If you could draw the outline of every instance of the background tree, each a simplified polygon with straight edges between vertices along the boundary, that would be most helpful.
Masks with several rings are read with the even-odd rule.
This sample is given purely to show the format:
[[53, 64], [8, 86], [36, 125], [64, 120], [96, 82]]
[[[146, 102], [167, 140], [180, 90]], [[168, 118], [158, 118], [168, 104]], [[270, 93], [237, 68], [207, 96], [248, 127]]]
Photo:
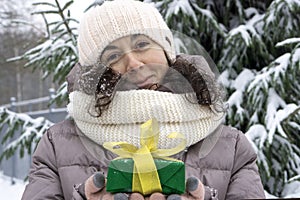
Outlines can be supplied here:
[[226, 118], [227, 123], [242, 130], [252, 140], [258, 154], [258, 162], [264, 186], [267, 191], [278, 196], [283, 196], [289, 193], [290, 185], [299, 185], [300, 160], [299, 155], [300, 111], [299, 107], [300, 59], [299, 27], [300, 19], [300, 2], [279, 0], [271, 1], [240, 1], [236, 0], [218, 1], [178, 1], [153, 1], [154, 5], [161, 11], [168, 23], [173, 29], [178, 30], [192, 37], [204, 46], [210, 54], [221, 72], [221, 80], [228, 93], [229, 112]]
[[[243, 131], [252, 143], [258, 154], [258, 163], [263, 183], [266, 191], [277, 196], [287, 196], [300, 188], [300, 108], [299, 104], [300, 88], [300, 4], [299, 0], [289, 0], [259, 1], [247, 0], [243, 1], [237, 0], [214, 1], [206, 0], [144, 0], [158, 8], [171, 28], [192, 37], [206, 49], [217, 65], [221, 73], [220, 80], [227, 90], [229, 107], [225, 122]], [[53, 3], [43, 2], [36, 4], [46, 6], [44, 10], [36, 13], [41, 15], [54, 14], [60, 16], [60, 20], [49, 23], [46, 19], [47, 35], [42, 43], [29, 50], [20, 58], [27, 60], [27, 66], [43, 69], [45, 75], [54, 74], [54, 81], [61, 85], [57, 97], [57, 101], [66, 101], [66, 84], [63, 79], [77, 60], [76, 41], [76, 26], [71, 26], [72, 22], [78, 23], [67, 10], [73, 1], [60, 5], [57, 0], [53, 0]], [[9, 122], [4, 120], [10, 115], [8, 110], [2, 108], [0, 112], [2, 125]], [[39, 138], [40, 134], [32, 133], [35, 138]], [[101, 4], [103, 1], [96, 1], [95, 4]], [[17, 147], [11, 145], [7, 150]], [[26, 149], [26, 144], [20, 147]], [[37, 130], [42, 130], [43, 125]], [[11, 137], [8, 132], [7, 137]], [[21, 142], [26, 139], [22, 138]]]
[[[0, 17], [0, 44], [1, 42], [0, 51], [0, 92], [6, 95], [0, 95], [0, 105], [10, 101], [10, 97], [16, 97], [17, 100], [22, 100], [40, 97], [48, 94], [48, 89], [52, 83], [48, 80], [42, 81], [40, 78], [40, 70], [37, 70], [33, 73], [31, 68], [24, 68], [25, 60], [21, 60], [17, 62], [7, 62], [7, 59], [13, 57], [24, 54], [25, 50], [33, 47], [37, 44], [38, 38], [40, 38], [43, 33], [37, 27], [37, 25], [43, 26], [42, 24], [37, 22], [34, 24], [28, 24], [28, 20], [33, 22], [33, 18], [30, 13], [31, 4], [28, 3], [29, 0], [22, 0], [12, 3], [8, 0], [1, 0]], [[17, 111], [22, 111], [21, 109]], [[24, 24], [27, 24], [25, 27]], [[30, 80], [32, 81], [25, 81]]]
[[[25, 62], [24, 67], [36, 71], [42, 72], [42, 76], [37, 75], [44, 80], [49, 76], [53, 78], [52, 82], [56, 84], [60, 85], [55, 97], [56, 104], [61, 104], [67, 101], [65, 77], [77, 60], [76, 43], [75, 39], [76, 35], [74, 32], [75, 28], [70, 27], [73, 21], [76, 25], [78, 23], [75, 19], [71, 18], [68, 9], [73, 2], [71, 0], [61, 5], [57, 0], [52, 3], [46, 2], [41, 2], [32, 4], [37, 8], [31, 13], [35, 15], [41, 15], [46, 28], [38, 27], [43, 32], [36, 38], [40, 38], [35, 46], [31, 47], [19, 56], [9, 60], [10, 63], [17, 62]], [[24, 114], [18, 114], [11, 111], [4, 107], [0, 107], [0, 133], [3, 133], [1, 144], [5, 146], [4, 150], [0, 156], [0, 161], [13, 155], [16, 151], [20, 151], [21, 157], [26, 152], [31, 154], [32, 150], [32, 146], [35, 146], [46, 129], [54, 123], [44, 118], [33, 119], [29, 116]], [[19, 130], [21, 130], [21, 134], [16, 140], [9, 142]], [[24, 27], [35, 27], [35, 25], [29, 22], [22, 22]], [[23, 34], [17, 39], [29, 40]], [[50, 22], [47, 17], [49, 15], [56, 20]], [[8, 24], [15, 21], [14, 20], [10, 20]]]

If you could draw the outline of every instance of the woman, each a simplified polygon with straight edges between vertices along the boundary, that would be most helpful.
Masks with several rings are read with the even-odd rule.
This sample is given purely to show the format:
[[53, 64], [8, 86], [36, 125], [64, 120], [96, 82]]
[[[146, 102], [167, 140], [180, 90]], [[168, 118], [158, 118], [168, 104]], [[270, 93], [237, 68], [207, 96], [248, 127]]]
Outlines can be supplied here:
[[[73, 120], [66, 120], [51, 127], [41, 140], [35, 152], [27, 186], [22, 199], [148, 199], [231, 199], [264, 198], [264, 193], [256, 164], [256, 155], [243, 133], [233, 128], [221, 125], [225, 107], [222, 102], [222, 93], [204, 57], [183, 55], [175, 56], [173, 36], [171, 32], [156, 9], [148, 4], [131, 0], [118, 0], [106, 2], [88, 11], [80, 23], [78, 42], [79, 62], [73, 69], [68, 77], [70, 100], [68, 111]], [[140, 128], [143, 123], [155, 117], [159, 124], [159, 138], [157, 142], [158, 149], [172, 149], [180, 143], [166, 136], [171, 132], [180, 132], [185, 138], [186, 148], [172, 157], [185, 162], [186, 193], [166, 195], [158, 191], [145, 196], [137, 192], [112, 194], [106, 191], [106, 176], [109, 163], [116, 155], [102, 146], [109, 142], [125, 142], [140, 148]]]

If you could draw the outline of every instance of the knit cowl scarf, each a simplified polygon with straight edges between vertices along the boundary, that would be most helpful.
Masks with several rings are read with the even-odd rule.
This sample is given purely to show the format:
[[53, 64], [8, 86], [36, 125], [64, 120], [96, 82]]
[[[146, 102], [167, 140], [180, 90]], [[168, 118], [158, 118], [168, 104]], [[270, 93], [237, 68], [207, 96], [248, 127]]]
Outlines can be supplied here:
[[[134, 145], [140, 148], [140, 125], [152, 118], [156, 118], [159, 125], [159, 133], [158, 148], [163, 149], [167, 149], [175, 147], [180, 142], [175, 139], [171, 139], [166, 136], [172, 132], [178, 132], [184, 135], [188, 146], [195, 144], [210, 134], [221, 123], [222, 119], [223, 113], [219, 113], [213, 112], [209, 106], [203, 106], [196, 103], [196, 95], [194, 93], [184, 94], [176, 94], [168, 92], [155, 91], [151, 90], [132, 90], [128, 91], [121, 91], [117, 92], [107, 110], [104, 111], [100, 117], [94, 117], [97, 115], [94, 108], [95, 102], [95, 97], [79, 91], [75, 91], [69, 94], [70, 102], [67, 107], [70, 116], [74, 119], [76, 124], [83, 134], [101, 146], [105, 142], [126, 142]], [[195, 101], [191, 101], [193, 98]]]

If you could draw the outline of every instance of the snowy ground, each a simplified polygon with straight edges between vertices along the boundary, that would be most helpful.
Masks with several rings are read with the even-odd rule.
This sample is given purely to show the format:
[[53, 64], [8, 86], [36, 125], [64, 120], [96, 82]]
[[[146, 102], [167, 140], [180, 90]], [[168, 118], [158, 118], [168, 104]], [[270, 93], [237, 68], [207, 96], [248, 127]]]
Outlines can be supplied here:
[[20, 200], [23, 192], [25, 188], [26, 183], [24, 183], [24, 181], [16, 179], [15, 180], [14, 179], [15, 183], [14, 185], [11, 184], [12, 182], [11, 178], [3, 175], [3, 174], [0, 170], [0, 199], [3, 200]]

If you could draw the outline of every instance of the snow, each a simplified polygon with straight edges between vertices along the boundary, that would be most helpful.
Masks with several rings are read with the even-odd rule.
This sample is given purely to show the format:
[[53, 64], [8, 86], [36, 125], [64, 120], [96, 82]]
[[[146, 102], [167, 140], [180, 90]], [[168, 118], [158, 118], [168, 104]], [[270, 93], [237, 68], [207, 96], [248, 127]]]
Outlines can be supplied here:
[[228, 100], [228, 104], [229, 104], [231, 108], [234, 104], [236, 106], [237, 110], [237, 114], [241, 115], [244, 113], [244, 109], [240, 106], [242, 104], [243, 100], [243, 94], [247, 85], [249, 84], [254, 77], [254, 74], [248, 69], [244, 69], [239, 75], [233, 83], [233, 86], [236, 90], [230, 97]]
[[[4, 123], [8, 122], [9, 125], [14, 126], [14, 125], [17, 121], [21, 121], [23, 122], [22, 131], [22, 135], [8, 144], [4, 145], [4, 150], [7, 150], [13, 147], [18, 145], [21, 141], [30, 137], [34, 134], [34, 137], [38, 138], [42, 137], [43, 133], [51, 126], [54, 124], [53, 123], [43, 117], [39, 117], [35, 119], [30, 117], [29, 115], [22, 113], [15, 113], [3, 107], [0, 107], [0, 114], [4, 113], [8, 116], [7, 117], [2, 123]], [[10, 129], [6, 130], [9, 131]]]
[[238, 76], [235, 81], [234, 80], [233, 87], [237, 90], [244, 91], [246, 87], [249, 83], [250, 82], [251, 82], [254, 77], [254, 73], [248, 69], [246, 67]]
[[300, 38], [289, 38], [285, 40], [280, 42], [275, 45], [276, 47], [283, 46], [289, 44], [296, 43], [300, 43]]
[[267, 136], [268, 135], [266, 130], [264, 126], [260, 124], [256, 124], [256, 125], [251, 126], [247, 132], [245, 134], [249, 141], [254, 141], [258, 139], [260, 140], [259, 145], [256, 145], [254, 144], [256, 150], [256, 146], [260, 147], [258, 148], [263, 148], [265, 140], [266, 140]]
[[23, 181], [18, 179], [13, 179], [15, 182], [16, 183], [12, 185], [12, 179], [9, 177], [4, 175], [3, 172], [0, 171], [0, 199], [19, 200], [21, 199], [23, 192], [25, 188], [26, 182]]
[[269, 135], [268, 139], [271, 144], [275, 133], [277, 126], [281, 125], [280, 124], [276, 118], [278, 108], [286, 106], [284, 101], [283, 100], [276, 92], [273, 88], [270, 88], [269, 90], [267, 102], [267, 113], [265, 118], [266, 126], [269, 131]]
[[175, 37], [174, 39], [175, 47], [175, 51], [177, 54], [182, 53], [188, 53], [188, 50], [183, 42], [180, 38]]
[[[285, 1], [279, 0], [274, 0], [269, 7], [269, 11], [266, 18], [266, 25], [268, 26], [273, 24], [277, 24], [276, 21], [276, 20], [280, 20], [279, 25], [281, 26], [279, 27], [284, 27], [285, 30], [281, 30], [284, 31], [289, 32], [293, 30], [293, 26], [299, 22], [293, 22], [293, 20], [289, 20], [288, 18], [292, 19], [293, 13], [292, 15], [292, 10], [297, 9], [297, 5], [299, 8], [300, 4], [300, 1], [298, 0], [283, 0]], [[290, 17], [284, 18], [283, 17], [278, 19], [276, 17], [280, 15], [277, 13], [280, 13]]]
[[[273, 1], [269, 7], [269, 14], [267, 16], [266, 20], [265, 20], [267, 25], [268, 25], [274, 21], [276, 20], [276, 16], [277, 16], [275, 12], [277, 11], [277, 9], [275, 8], [277, 5], [279, 1], [278, 0], [274, 0], [276, 1]], [[278, 10], [280, 9], [280, 6], [278, 6]]]
[[170, 3], [166, 14], [166, 19], [168, 19], [171, 15], [175, 14], [176, 16], [180, 10], [181, 11], [187, 15], [189, 15], [193, 18], [194, 22], [197, 22], [197, 18], [195, 13], [188, 0], [174, 0], [174, 1]]
[[289, 198], [300, 197], [300, 183], [298, 180], [297, 182], [293, 182], [286, 184], [286, 185], [283, 191], [283, 196], [285, 196], [285, 198]]
[[[273, 74], [274, 79], [276, 79], [279, 77], [280, 73], [285, 73], [286, 70], [289, 65], [289, 62], [291, 55], [290, 53], [286, 53], [276, 59], [272, 64], [276, 65], [275, 66], [270, 68], [266, 67], [265, 68], [261, 70], [261, 74], [256, 75], [255, 79], [252, 81], [248, 88], [248, 91], [252, 90], [253, 88], [256, 89], [263, 88], [268, 88], [268, 84]], [[260, 85], [262, 86], [257, 86]]]
[[295, 63], [300, 61], [300, 48], [297, 48], [294, 52], [294, 54], [292, 56], [292, 62]]
[[231, 39], [234, 35], [241, 34], [241, 35], [245, 42], [247, 46], [248, 46], [251, 41], [251, 38], [247, 31], [246, 27], [244, 26], [246, 25], [240, 25], [239, 27], [232, 29], [229, 33], [229, 39]]
[[251, 27], [255, 27], [258, 33], [262, 33], [263, 31], [263, 25], [264, 27], [263, 19], [265, 15], [266, 14], [259, 14], [258, 10], [255, 8], [252, 7], [245, 9], [245, 13], [248, 18], [251, 17], [246, 23], [246, 25]]
[[287, 118], [292, 113], [296, 110], [299, 109], [299, 108], [300, 107], [295, 104], [290, 104], [286, 105], [283, 109], [280, 109], [278, 110], [276, 115], [277, 115], [276, 117], [280, 122]]
[[229, 79], [229, 72], [228, 70], [224, 70], [220, 75], [218, 80], [219, 80], [220, 83], [225, 87], [230, 87], [232, 81]]
[[[267, 159], [263, 152], [261, 150], [263, 147], [268, 134], [264, 126], [260, 124], [254, 124], [256, 125], [252, 125], [249, 129], [245, 134], [245, 135], [251, 144], [253, 148], [257, 154], [258, 158], [258, 162], [262, 164], [266, 170], [267, 175], [270, 176], [270, 172], [268, 162], [267, 164]], [[270, 194], [266, 193], [267, 198], [268, 196], [271, 197]], [[258, 142], [259, 144], [256, 143]]]

